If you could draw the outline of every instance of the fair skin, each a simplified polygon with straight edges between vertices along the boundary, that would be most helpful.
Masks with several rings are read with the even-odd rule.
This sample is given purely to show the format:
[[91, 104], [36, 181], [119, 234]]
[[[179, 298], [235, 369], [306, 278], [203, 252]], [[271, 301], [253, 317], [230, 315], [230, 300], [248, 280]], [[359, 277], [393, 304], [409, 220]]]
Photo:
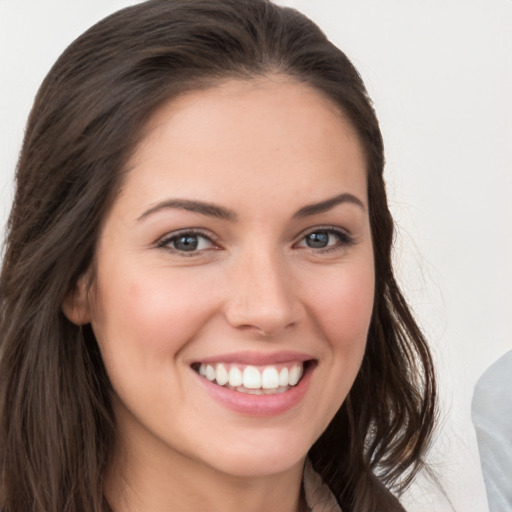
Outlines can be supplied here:
[[[119, 436], [106, 487], [107, 498], [115, 512], [169, 511], [298, 511], [304, 457], [343, 402], [357, 374], [363, 356], [372, 309], [374, 289], [373, 253], [368, 214], [365, 161], [359, 138], [339, 110], [316, 90], [280, 75], [244, 81], [230, 80], [210, 89], [188, 93], [168, 103], [155, 114], [129, 164], [124, 186], [103, 224], [93, 268], [78, 284], [77, 291], [64, 305], [64, 311], [74, 323], [91, 322], [115, 393], [113, 399]], [[84, 284], [92, 276], [90, 289]]]

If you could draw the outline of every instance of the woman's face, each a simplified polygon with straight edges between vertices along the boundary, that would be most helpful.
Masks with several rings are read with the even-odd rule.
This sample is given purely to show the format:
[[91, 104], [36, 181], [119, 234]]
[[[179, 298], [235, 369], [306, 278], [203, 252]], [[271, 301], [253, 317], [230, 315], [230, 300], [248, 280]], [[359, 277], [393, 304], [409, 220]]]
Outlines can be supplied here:
[[342, 404], [358, 372], [364, 351], [374, 296], [374, 265], [367, 204], [365, 158], [356, 133], [336, 107], [312, 88], [282, 77], [228, 82], [206, 90], [189, 93], [167, 104], [154, 116], [129, 165], [123, 189], [104, 222], [93, 269], [93, 285], [69, 316], [91, 322], [115, 393], [114, 404], [122, 446], [139, 464], [150, 463], [152, 467], [178, 462], [233, 475], [252, 476], [274, 474], [299, 465]]

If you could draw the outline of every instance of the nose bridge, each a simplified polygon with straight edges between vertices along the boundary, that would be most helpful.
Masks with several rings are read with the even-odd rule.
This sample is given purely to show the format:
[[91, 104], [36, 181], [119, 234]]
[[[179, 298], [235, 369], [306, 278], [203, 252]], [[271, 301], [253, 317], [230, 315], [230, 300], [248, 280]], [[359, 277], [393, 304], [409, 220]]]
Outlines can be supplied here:
[[259, 246], [240, 253], [235, 262], [236, 269], [233, 273], [233, 280], [231, 284], [229, 303], [227, 309], [227, 315], [229, 323], [236, 327], [253, 328], [266, 335], [272, 335], [282, 329], [295, 323], [298, 319], [300, 308], [298, 298], [294, 290], [292, 274], [286, 263], [286, 259], [277, 249], [259, 244]]

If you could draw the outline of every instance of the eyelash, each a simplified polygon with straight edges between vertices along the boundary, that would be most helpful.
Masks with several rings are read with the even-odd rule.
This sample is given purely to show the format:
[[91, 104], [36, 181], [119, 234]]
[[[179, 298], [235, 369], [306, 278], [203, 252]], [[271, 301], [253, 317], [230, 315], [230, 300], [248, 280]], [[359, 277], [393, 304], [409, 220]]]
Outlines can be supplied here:
[[[354, 245], [355, 239], [344, 230], [330, 226], [318, 226], [305, 232], [294, 246], [304, 247], [315, 253], [323, 254], [335, 251]], [[219, 249], [219, 245], [211, 235], [207, 235], [200, 231], [193, 229], [187, 229], [164, 237], [156, 243], [156, 247], [167, 250], [185, 257], [189, 257], [194, 256], [206, 250]], [[177, 249], [171, 245], [179, 239], [187, 236], [207, 240], [212, 247], [205, 249], [196, 249], [189, 251]], [[317, 248], [298, 245], [302, 242], [307, 243], [306, 238], [316, 233], [325, 233], [338, 237], [338, 243]]]
[[[180, 256], [189, 257], [194, 256], [205, 250], [212, 249], [218, 249], [219, 246], [211, 235], [207, 235], [199, 230], [192, 229], [188, 229], [179, 232], [175, 232], [159, 240], [156, 245], [158, 247], [180, 255]], [[187, 236], [207, 240], [212, 247], [207, 249], [202, 249], [187, 251], [178, 249], [172, 246], [171, 244], [182, 238]]]
[[338, 239], [338, 243], [321, 248], [314, 248], [306, 246], [306, 248], [311, 250], [315, 253], [319, 253], [321, 254], [328, 253], [347, 248], [355, 244], [355, 239], [348, 233], [344, 230], [331, 226], [317, 226], [317, 227], [310, 229], [301, 236], [299, 243], [305, 241], [307, 237], [315, 233], [325, 233], [336, 236]]

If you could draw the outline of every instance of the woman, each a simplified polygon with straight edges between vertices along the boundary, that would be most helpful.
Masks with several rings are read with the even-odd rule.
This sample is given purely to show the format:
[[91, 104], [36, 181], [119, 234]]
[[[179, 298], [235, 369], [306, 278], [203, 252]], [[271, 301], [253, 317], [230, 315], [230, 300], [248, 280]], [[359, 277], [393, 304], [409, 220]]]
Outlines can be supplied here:
[[344, 54], [332, 45], [312, 22], [297, 12], [262, 0], [153, 0], [118, 12], [91, 28], [65, 51], [42, 84], [30, 117], [18, 169], [1, 279], [1, 504], [5, 511], [239, 510], [403, 510], [391, 491], [401, 492], [419, 469], [432, 430], [435, 408], [435, 386], [430, 353], [394, 280], [391, 264], [393, 229], [382, 176], [384, 160], [380, 129], [361, 79]]

